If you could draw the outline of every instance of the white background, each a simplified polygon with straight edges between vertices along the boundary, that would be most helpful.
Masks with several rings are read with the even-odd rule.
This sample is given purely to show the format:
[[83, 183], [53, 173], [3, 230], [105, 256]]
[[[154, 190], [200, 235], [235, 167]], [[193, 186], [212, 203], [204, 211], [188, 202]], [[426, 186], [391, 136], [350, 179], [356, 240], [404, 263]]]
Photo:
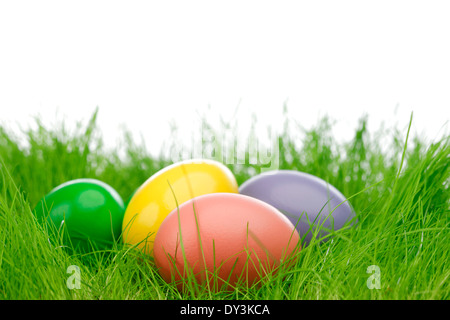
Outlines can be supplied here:
[[[369, 129], [376, 130], [380, 123], [395, 124], [402, 130], [408, 125], [410, 113], [414, 111], [413, 131], [434, 140], [448, 129], [450, 102], [450, 1], [381, 1], [261, 1], [169, 1], [61, 1], [0, 1], [0, 122], [13, 128], [33, 124], [32, 117], [38, 114], [49, 123], [60, 117], [76, 120], [88, 119], [98, 105], [99, 121], [106, 143], [113, 145], [121, 135], [121, 125], [142, 134], [151, 151], [158, 151], [170, 131], [169, 122], [173, 121], [187, 132], [199, 113], [206, 113], [212, 122], [220, 116], [227, 120], [238, 120], [241, 127], [249, 126], [251, 113], [255, 113], [259, 124], [281, 128], [283, 124], [282, 105], [287, 104], [290, 117], [305, 127], [316, 124], [319, 116], [327, 114], [337, 122], [334, 131], [339, 138], [350, 139], [359, 118], [364, 114], [369, 114]], [[238, 113], [233, 119], [233, 113], [238, 105]]]

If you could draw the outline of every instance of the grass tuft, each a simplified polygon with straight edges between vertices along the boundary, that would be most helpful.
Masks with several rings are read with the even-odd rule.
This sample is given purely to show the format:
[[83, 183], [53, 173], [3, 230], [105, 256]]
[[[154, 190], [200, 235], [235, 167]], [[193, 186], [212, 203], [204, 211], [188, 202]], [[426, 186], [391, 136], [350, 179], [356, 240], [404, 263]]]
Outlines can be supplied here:
[[[179, 292], [173, 284], [167, 284], [158, 273], [153, 262], [138, 251], [118, 243], [111, 250], [84, 255], [71, 255], [61, 243], [49, 240], [50, 231], [39, 224], [32, 214], [32, 210], [41, 198], [56, 186], [66, 181], [79, 178], [93, 178], [104, 181], [115, 188], [125, 200], [152, 174], [171, 163], [166, 157], [150, 155], [144, 146], [135, 144], [129, 132], [124, 132], [124, 143], [113, 150], [106, 150], [96, 123], [97, 110], [86, 124], [79, 123], [74, 131], [69, 132], [63, 122], [48, 129], [36, 118], [36, 126], [17, 134], [0, 127], [0, 299], [273, 299], [449, 299], [449, 267], [450, 147], [448, 135], [429, 143], [419, 136], [410, 137], [411, 122], [406, 132], [393, 129], [368, 132], [368, 117], [362, 117], [352, 138], [339, 144], [334, 138], [332, 120], [324, 116], [313, 129], [306, 130], [286, 117], [285, 130], [277, 138], [279, 149], [279, 168], [303, 171], [320, 177], [341, 191], [349, 200], [356, 213], [358, 223], [332, 233], [328, 242], [314, 237], [308, 246], [296, 253], [294, 265], [282, 264], [277, 273], [269, 273], [255, 286], [236, 286], [230, 291], [217, 291], [187, 283], [190, 288], [187, 293]], [[227, 164], [240, 184], [259, 171], [259, 164]], [[67, 268], [76, 265], [80, 271], [81, 289], [68, 289], [67, 282], [71, 276]], [[368, 289], [370, 265], [380, 269], [380, 289]], [[216, 128], [204, 123], [203, 129], [207, 131], [236, 130], [236, 126], [225, 123]], [[246, 152], [246, 160], [253, 155]]]

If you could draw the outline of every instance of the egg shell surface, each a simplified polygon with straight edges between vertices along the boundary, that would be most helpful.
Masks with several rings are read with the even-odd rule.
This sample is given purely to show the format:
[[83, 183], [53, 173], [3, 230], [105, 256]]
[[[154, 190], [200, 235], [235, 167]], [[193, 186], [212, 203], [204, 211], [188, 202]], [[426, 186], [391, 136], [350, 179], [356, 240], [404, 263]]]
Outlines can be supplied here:
[[342, 193], [333, 186], [322, 179], [310, 174], [293, 170], [277, 170], [266, 172], [253, 177], [242, 184], [239, 189], [239, 193], [259, 199], [275, 207], [288, 217], [291, 222], [296, 225], [302, 239], [304, 238], [304, 244], [309, 244], [312, 238], [314, 231], [320, 226], [317, 237], [320, 238], [330, 233], [326, 230], [337, 230], [343, 227], [346, 222], [354, 218], [355, 214], [353, 209]]
[[266, 272], [275, 272], [283, 259], [285, 266], [295, 262], [294, 254], [299, 247], [299, 236], [293, 224], [282, 214], [276, 209], [264, 202], [244, 195], [225, 193], [217, 193], [197, 197], [186, 202], [170, 213], [161, 226], [156, 236], [154, 246], [154, 253], [155, 263], [162, 277], [168, 282], [175, 282], [180, 290], [183, 286], [183, 282], [190, 273], [194, 275], [197, 282], [202, 283], [208, 281], [211, 287], [215, 282], [215, 290], [224, 286], [233, 286], [239, 281], [251, 285], [260, 279]]
[[119, 237], [121, 233], [122, 223], [125, 209], [123, 201], [120, 195], [109, 185], [101, 181], [94, 179], [75, 179], [62, 184], [52, 190], [40, 200], [33, 211], [38, 221], [51, 223], [49, 230], [54, 237], [57, 234], [62, 235], [64, 243], [79, 252], [90, 252], [94, 250], [110, 248]]
[[224, 165], [217, 161], [204, 159], [191, 159], [175, 163], [159, 171], [150, 177], [134, 194], [127, 206], [122, 227], [123, 240], [125, 244], [136, 245], [147, 254], [152, 256], [154, 238], [161, 224], [171, 211], [183, 203], [197, 196], [213, 193], [238, 193], [238, 185], [232, 172]]

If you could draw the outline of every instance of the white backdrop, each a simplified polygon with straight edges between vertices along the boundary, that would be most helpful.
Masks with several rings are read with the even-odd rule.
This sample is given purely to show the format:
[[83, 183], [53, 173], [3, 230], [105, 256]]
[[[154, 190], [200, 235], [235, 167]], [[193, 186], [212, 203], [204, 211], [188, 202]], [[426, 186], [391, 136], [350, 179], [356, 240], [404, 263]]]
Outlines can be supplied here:
[[381, 121], [389, 124], [398, 123], [400, 129], [406, 129], [411, 111], [414, 111], [413, 131], [433, 139], [448, 129], [450, 101], [450, 1], [394, 1], [319, 1], [195, 1], [94, 1], [25, 1], [0, 1], [0, 122], [11, 127], [32, 123], [32, 116], [39, 114], [50, 123], [55, 120], [55, 112], [74, 120], [87, 119], [98, 105], [100, 111], [98, 120], [107, 143], [113, 145], [121, 134], [119, 128], [123, 125], [144, 136], [151, 151], [159, 151], [162, 142], [170, 133], [169, 121], [174, 121], [183, 130], [189, 130], [194, 118], [210, 107], [211, 122], [220, 115], [229, 120], [238, 105], [240, 127], [248, 126], [250, 114], [256, 114], [259, 124], [281, 128], [283, 124], [282, 105], [287, 104], [290, 117], [306, 127], [316, 123], [319, 116], [327, 114], [337, 122], [334, 131], [339, 138], [349, 139], [361, 115], [369, 114], [369, 129], [377, 129]]

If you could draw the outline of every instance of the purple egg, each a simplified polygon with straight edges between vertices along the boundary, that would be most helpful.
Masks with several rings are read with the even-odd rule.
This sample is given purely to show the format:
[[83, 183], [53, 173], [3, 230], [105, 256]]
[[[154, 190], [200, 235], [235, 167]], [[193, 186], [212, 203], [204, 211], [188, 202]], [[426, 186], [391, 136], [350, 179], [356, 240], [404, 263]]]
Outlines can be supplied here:
[[354, 211], [344, 195], [333, 186], [321, 179], [313, 175], [302, 172], [291, 170], [278, 170], [263, 173], [248, 180], [239, 187], [239, 193], [259, 199], [273, 206], [283, 213], [296, 227], [305, 244], [309, 243], [317, 227], [321, 226], [318, 232], [317, 239], [318, 239], [330, 233], [326, 230], [337, 230], [343, 227], [346, 222], [352, 220], [355, 216]]

